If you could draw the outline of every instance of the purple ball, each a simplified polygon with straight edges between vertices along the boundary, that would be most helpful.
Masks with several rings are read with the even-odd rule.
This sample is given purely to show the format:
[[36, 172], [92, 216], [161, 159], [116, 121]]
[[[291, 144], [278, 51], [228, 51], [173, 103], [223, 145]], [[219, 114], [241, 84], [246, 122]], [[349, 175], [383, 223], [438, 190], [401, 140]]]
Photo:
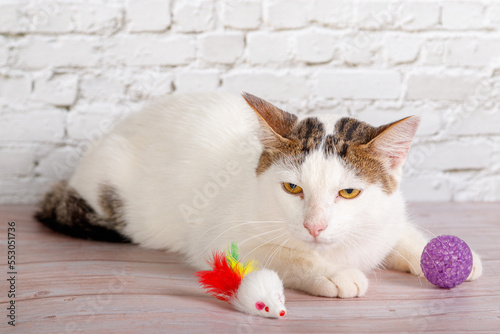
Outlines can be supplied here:
[[426, 278], [433, 284], [442, 288], [452, 288], [459, 285], [464, 282], [472, 271], [473, 259], [471, 250], [464, 241], [457, 237], [449, 235], [442, 235], [431, 240], [424, 249], [421, 258], [421, 267]]

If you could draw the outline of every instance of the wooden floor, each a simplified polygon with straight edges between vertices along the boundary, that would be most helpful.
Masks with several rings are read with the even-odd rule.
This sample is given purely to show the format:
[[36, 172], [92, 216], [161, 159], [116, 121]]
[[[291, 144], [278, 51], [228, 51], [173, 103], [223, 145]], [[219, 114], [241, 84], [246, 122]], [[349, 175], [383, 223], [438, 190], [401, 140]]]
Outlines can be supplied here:
[[[401, 273], [379, 270], [369, 274], [371, 286], [363, 298], [345, 300], [314, 297], [290, 290], [286, 291], [288, 314], [284, 319], [267, 319], [249, 316], [235, 311], [228, 305], [204, 294], [197, 285], [192, 269], [180, 263], [175, 255], [127, 244], [115, 244], [80, 240], [57, 234], [40, 225], [32, 219], [33, 206], [0, 206], [2, 257], [0, 295], [0, 333], [149, 333], [258, 333], [353, 332], [357, 333], [480, 332], [500, 332], [500, 203], [423, 203], [410, 205], [410, 211], [418, 224], [433, 234], [455, 234], [464, 240], [483, 257], [484, 275], [480, 280], [449, 290], [438, 289], [425, 280]], [[16, 222], [16, 329], [9, 326], [6, 319], [8, 305], [7, 230], [8, 221]]]

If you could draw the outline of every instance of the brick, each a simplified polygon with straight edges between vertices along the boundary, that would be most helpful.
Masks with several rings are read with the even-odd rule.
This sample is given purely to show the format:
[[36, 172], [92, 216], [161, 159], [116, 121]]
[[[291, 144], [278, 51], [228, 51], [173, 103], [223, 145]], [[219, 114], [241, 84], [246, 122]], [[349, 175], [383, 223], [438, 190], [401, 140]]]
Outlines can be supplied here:
[[386, 53], [387, 58], [390, 64], [396, 65], [408, 63], [411, 63], [417, 60], [421, 48], [423, 43], [420, 39], [413, 38], [405, 36], [389, 36], [384, 41]]
[[352, 66], [365, 65], [371, 64], [377, 59], [379, 50], [382, 46], [381, 35], [368, 31], [361, 31], [357, 32], [354, 32], [342, 37], [338, 45], [341, 58], [345, 63]]
[[115, 6], [102, 3], [95, 4], [83, 2], [75, 5], [73, 9], [74, 13], [72, 17], [73, 23], [75, 27], [74, 30], [77, 32], [90, 33], [109, 34], [120, 30], [122, 26], [123, 18], [121, 6]]
[[207, 70], [203, 71], [184, 71], [177, 73], [175, 81], [176, 92], [181, 93], [185, 93], [207, 91], [213, 91], [217, 89], [220, 82], [219, 75], [218, 71], [212, 70]]
[[446, 65], [459, 66], [470, 66], [485, 67], [491, 65], [499, 60], [500, 60], [500, 39], [481, 39], [470, 37], [472, 38], [464, 38], [449, 40], [446, 46], [445, 61]]
[[433, 2], [403, 2], [401, 6], [401, 11], [399, 14], [400, 19], [396, 20], [403, 29], [413, 31], [430, 29], [438, 26], [440, 17], [440, 7], [439, 3]]
[[89, 100], [106, 100], [115, 97], [123, 95], [124, 91], [124, 86], [121, 79], [107, 73], [105, 74], [100, 74], [96, 75], [90, 74], [84, 75], [80, 80], [79, 93], [81, 98]]
[[78, 76], [73, 74], [55, 74], [48, 78], [42, 78], [35, 80], [33, 99], [52, 104], [56, 106], [70, 106], [75, 102], [78, 91]]
[[261, 97], [267, 99], [283, 101], [287, 101], [291, 99], [304, 99], [308, 97], [309, 93], [305, 76], [300, 74], [278, 73], [271, 71], [266, 71], [249, 70], [245, 71], [237, 71], [231, 72], [223, 76], [223, 82], [222, 86], [223, 90], [238, 93], [245, 91]]
[[117, 6], [110, 6], [103, 4], [91, 4], [83, 2], [75, 3], [65, 3], [58, 1], [49, 1], [47, 2], [33, 2], [25, 6], [25, 15], [28, 22], [28, 30], [33, 32], [52, 33], [85, 32], [83, 33], [111, 33], [117, 31], [121, 26], [122, 19], [121, 8]]
[[297, 58], [308, 63], [323, 63], [332, 60], [337, 46], [337, 41], [335, 36], [331, 32], [327, 31], [313, 29], [301, 33], [296, 36], [297, 48]]
[[490, 200], [495, 201], [499, 201], [500, 199], [500, 179], [497, 178], [491, 183], [492, 187], [493, 194], [492, 195], [493, 198]]
[[96, 51], [98, 43], [96, 39], [92, 38], [68, 36], [58, 38], [48, 37], [31, 37], [21, 41], [18, 52], [16, 66], [24, 68], [35, 69], [39, 69], [47, 67], [81, 67], [94, 66], [98, 61], [98, 55]]
[[0, 177], [2, 178], [10, 176], [16, 176], [25, 175], [31, 173], [34, 167], [35, 155], [34, 149], [29, 147], [0, 147]]
[[182, 35], [165, 37], [131, 35], [133, 36], [120, 36], [114, 39], [107, 40], [105, 48], [105, 60], [108, 64], [113, 65], [117, 63], [122, 63], [128, 65], [148, 66], [171, 65], [183, 65], [189, 63], [195, 56], [195, 45], [193, 36]]
[[45, 2], [33, 2], [27, 3], [24, 8], [24, 14], [27, 20], [28, 30], [32, 32], [57, 33], [71, 32], [74, 28], [72, 17], [72, 13], [71, 6], [57, 1], [47, 1]]
[[26, 22], [23, 18], [21, 7], [21, 3], [8, 2], [6, 3], [0, 3], [0, 33], [8, 33], [13, 34], [25, 32], [27, 30], [26, 26]]
[[9, 54], [9, 47], [8, 43], [6, 39], [0, 36], [0, 66], [2, 66], [6, 65], [8, 60]]
[[250, 63], [257, 64], [266, 64], [274, 62], [279, 63], [284, 62], [290, 59], [292, 53], [291, 48], [290, 34], [286, 32], [281, 32], [269, 33], [260, 31], [258, 32], [252, 32], [247, 34], [247, 58]]
[[155, 31], [161, 31], [167, 29], [171, 24], [170, 1], [160, 0], [149, 0], [145, 1], [141, 0], [128, 0], [126, 6], [128, 27], [128, 31], [132, 32]]
[[[109, 110], [103, 110], [104, 104], [93, 104], [88, 106], [89, 110], [82, 111], [81, 107], [71, 111], [68, 115], [67, 124], [67, 128], [68, 136], [72, 139], [83, 141], [86, 146], [91, 145], [103, 138], [105, 134], [109, 132], [117, 122], [120, 116], [115, 113], [110, 113]], [[84, 149], [88, 149], [88, 147], [84, 147]]]
[[445, 50], [447, 41], [439, 39], [437, 40], [429, 40], [425, 42], [422, 48], [421, 55], [423, 65], [444, 65], [444, 60]]
[[214, 7], [212, 1], [202, 0], [195, 0], [191, 1], [175, 1], [173, 12], [174, 27], [176, 31], [185, 32], [201, 32], [211, 30], [214, 26], [215, 21], [214, 14]]
[[313, 4], [311, 8], [311, 19], [320, 23], [325, 24], [332, 27], [339, 28], [345, 28], [353, 24], [354, 17], [354, 13], [355, 7], [352, 2], [348, 1], [326, 0], [314, 0]]
[[200, 46], [201, 58], [209, 62], [228, 64], [233, 63], [242, 55], [244, 47], [244, 37], [242, 33], [236, 32], [224, 32], [218, 33], [210, 33], [200, 36]]
[[[495, 135], [500, 130], [500, 114], [496, 109], [490, 110], [484, 110], [484, 106], [479, 104], [470, 110], [466, 110], [462, 117], [458, 115], [448, 130], [448, 134], [453, 135], [467, 135], [471, 136], [484, 135]], [[461, 113], [461, 110], [457, 111]]]
[[404, 177], [400, 187], [406, 200], [415, 202], [428, 201], [451, 201], [453, 196], [451, 188], [447, 181], [442, 179], [442, 175], [418, 175], [410, 177]]
[[479, 77], [468, 75], [453, 75], [440, 73], [438, 74], [416, 73], [418, 74], [410, 74], [407, 85], [407, 99], [411, 100], [418, 99], [452, 100], [464, 100], [474, 93], [475, 90], [479, 83]]
[[490, 166], [491, 158], [493, 151], [491, 147], [483, 143], [479, 143], [456, 141], [448, 142], [436, 144], [435, 149], [429, 151], [429, 154], [422, 158], [421, 168], [435, 170], [461, 170], [486, 168]]
[[237, 29], [254, 29], [258, 28], [261, 22], [261, 3], [258, 1], [244, 1], [224, 1], [221, 3], [222, 19], [224, 26]]
[[[396, 21], [400, 16], [400, 14], [394, 2], [382, 1], [362, 1], [357, 8], [357, 13], [355, 23], [356, 27], [368, 30], [373, 30], [390, 29], [394, 28]], [[322, 1], [328, 2], [327, 0]]]
[[28, 177], [19, 177], [14, 179], [0, 180], [0, 203], [11, 204], [32, 204], [38, 202], [43, 194], [49, 189], [50, 185], [46, 180]]
[[149, 99], [155, 97], [160, 97], [172, 92], [173, 88], [172, 84], [174, 75], [169, 71], [166, 72], [157, 70], [145, 70], [133, 76], [131, 81], [128, 85], [128, 90], [127, 95], [132, 97], [134, 99]]
[[486, 11], [485, 18], [486, 18], [485, 25], [487, 28], [499, 29], [500, 27], [500, 4], [490, 4], [487, 9]]
[[60, 110], [50, 110], [34, 111], [13, 114], [11, 113], [0, 114], [0, 141], [29, 142], [58, 142], [62, 140], [65, 130], [65, 121], [66, 115], [64, 111]]
[[58, 147], [54, 149], [41, 159], [36, 169], [37, 174], [41, 175], [43, 178], [54, 181], [58, 181], [68, 179], [72, 174], [79, 162], [83, 152], [78, 147], [68, 146], [63, 147]]
[[30, 96], [32, 87], [32, 80], [25, 76], [14, 76], [8, 77], [0, 76], [0, 100], [2, 100], [13, 103], [24, 103], [26, 99]]
[[368, 99], [391, 99], [400, 97], [402, 89], [401, 74], [395, 71], [375, 70], [353, 71], [355, 70], [330, 70], [319, 73], [317, 80], [317, 91], [319, 96], [327, 98]]
[[476, 171], [471, 171], [467, 172], [461, 172], [451, 173], [450, 177], [453, 188], [453, 197], [452, 201], [461, 202], [471, 202], [496, 201], [495, 193], [497, 191], [494, 179], [490, 177], [485, 177], [481, 175]]
[[440, 114], [431, 108], [433, 106], [423, 106], [406, 104], [399, 110], [382, 110], [382, 107], [378, 105], [374, 105], [370, 106], [355, 116], [371, 125], [378, 126], [388, 124], [409, 116], [419, 116], [421, 120], [417, 134], [417, 136], [426, 136], [436, 134], [441, 129], [442, 123]]
[[271, 26], [278, 29], [283, 29], [300, 28], [306, 26], [309, 22], [310, 1], [306, 0], [270, 0], [265, 2], [264, 9], [264, 14], [265, 22]]
[[485, 7], [479, 2], [461, 2], [455, 1], [453, 2], [445, 2], [442, 6], [442, 26], [446, 29], [478, 29], [483, 28], [485, 16]]

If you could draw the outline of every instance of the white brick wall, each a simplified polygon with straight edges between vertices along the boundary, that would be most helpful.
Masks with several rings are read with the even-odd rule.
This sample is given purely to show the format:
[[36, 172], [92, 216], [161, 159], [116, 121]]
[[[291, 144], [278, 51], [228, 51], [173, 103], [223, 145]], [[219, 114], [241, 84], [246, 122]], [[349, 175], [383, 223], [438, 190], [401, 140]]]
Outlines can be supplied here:
[[500, 5], [498, 1], [308, 0], [105, 0], [82, 1], [42, 0], [0, 0], [0, 203], [35, 202], [53, 181], [70, 175], [84, 149], [110, 129], [117, 119], [140, 108], [150, 99], [170, 93], [219, 90], [235, 92], [247, 91], [266, 98], [292, 112], [332, 112], [358, 117], [374, 124], [382, 124], [413, 114], [422, 116], [422, 124], [405, 170], [404, 192], [409, 200], [449, 201], [500, 200]]

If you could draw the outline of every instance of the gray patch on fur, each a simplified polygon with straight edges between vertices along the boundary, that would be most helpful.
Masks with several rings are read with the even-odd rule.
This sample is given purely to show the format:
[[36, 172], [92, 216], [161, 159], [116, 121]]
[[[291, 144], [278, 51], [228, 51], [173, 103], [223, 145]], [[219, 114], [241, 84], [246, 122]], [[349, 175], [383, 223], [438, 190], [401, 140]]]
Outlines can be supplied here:
[[125, 225], [123, 207], [124, 209], [124, 203], [120, 196], [119, 196], [115, 187], [108, 184], [101, 184], [99, 187], [99, 204], [104, 212], [106, 217], [112, 225], [113, 229], [120, 229]]

